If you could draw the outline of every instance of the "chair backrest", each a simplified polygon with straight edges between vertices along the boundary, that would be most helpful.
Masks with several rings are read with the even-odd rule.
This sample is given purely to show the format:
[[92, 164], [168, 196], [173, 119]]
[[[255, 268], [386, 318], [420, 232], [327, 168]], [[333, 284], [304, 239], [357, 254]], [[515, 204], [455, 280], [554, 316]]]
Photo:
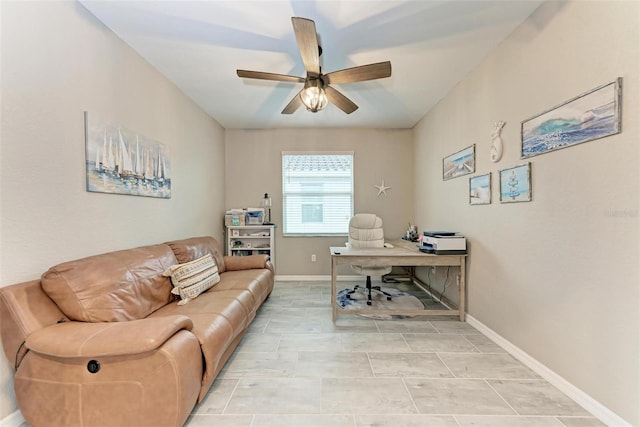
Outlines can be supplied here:
[[373, 247], [384, 247], [384, 235], [382, 219], [373, 214], [362, 213], [364, 214], [357, 214], [350, 219], [349, 227], [348, 243], [350, 247], [358, 248]]

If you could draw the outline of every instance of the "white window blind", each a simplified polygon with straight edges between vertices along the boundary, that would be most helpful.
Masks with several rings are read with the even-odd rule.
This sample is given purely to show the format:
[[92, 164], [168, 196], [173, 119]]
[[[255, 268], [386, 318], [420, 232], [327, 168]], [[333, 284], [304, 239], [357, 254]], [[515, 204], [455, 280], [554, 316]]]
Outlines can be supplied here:
[[283, 235], [348, 235], [348, 223], [353, 214], [353, 152], [309, 153], [300, 153], [282, 152], [283, 209]]

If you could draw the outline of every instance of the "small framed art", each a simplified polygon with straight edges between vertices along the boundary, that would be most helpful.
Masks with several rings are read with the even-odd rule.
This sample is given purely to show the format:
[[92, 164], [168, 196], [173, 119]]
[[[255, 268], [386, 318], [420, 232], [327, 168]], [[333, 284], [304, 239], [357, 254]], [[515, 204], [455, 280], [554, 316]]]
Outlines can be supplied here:
[[448, 156], [443, 159], [443, 180], [446, 180], [473, 173], [475, 172], [475, 144]]
[[500, 191], [500, 203], [528, 202], [532, 200], [531, 175], [531, 164], [529, 161], [528, 163], [499, 171]]
[[491, 173], [482, 175], [476, 176], [469, 178], [469, 205], [485, 205], [491, 203]]

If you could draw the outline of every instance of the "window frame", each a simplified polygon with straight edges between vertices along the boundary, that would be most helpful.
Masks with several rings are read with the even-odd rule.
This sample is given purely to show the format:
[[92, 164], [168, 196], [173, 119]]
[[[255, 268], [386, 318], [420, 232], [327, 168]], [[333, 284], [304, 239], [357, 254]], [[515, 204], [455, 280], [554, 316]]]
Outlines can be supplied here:
[[[282, 205], [283, 237], [343, 237], [348, 236], [348, 222], [353, 215], [355, 207], [354, 195], [355, 179], [355, 155], [354, 151], [281, 151]], [[323, 156], [339, 155], [342, 156], [351, 156], [351, 161], [350, 188], [348, 192], [343, 192], [340, 194], [348, 194], [350, 201], [350, 212], [347, 221], [347, 227], [344, 231], [332, 232], [326, 232], [314, 230], [310, 231], [296, 232], [287, 231], [287, 197], [296, 192], [285, 191], [287, 175], [285, 169], [285, 156], [296, 156], [294, 155]], [[330, 193], [326, 194], [338, 194], [338, 192]], [[322, 204], [324, 210], [326, 205]], [[315, 194], [310, 192], [309, 194]]]

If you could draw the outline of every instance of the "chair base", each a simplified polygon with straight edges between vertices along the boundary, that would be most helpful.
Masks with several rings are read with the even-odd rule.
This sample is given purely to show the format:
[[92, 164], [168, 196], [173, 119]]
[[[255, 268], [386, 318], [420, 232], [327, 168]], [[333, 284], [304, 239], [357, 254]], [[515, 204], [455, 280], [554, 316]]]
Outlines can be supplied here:
[[[371, 277], [367, 275], [366, 279], [367, 299], [367, 305], [372, 305], [372, 290], [375, 290], [385, 295], [388, 301], [392, 301], [392, 295], [382, 290], [380, 286], [372, 286], [371, 281]], [[346, 298], [351, 299], [350, 295], [356, 292], [360, 286], [356, 285], [353, 290], [346, 293]]]

